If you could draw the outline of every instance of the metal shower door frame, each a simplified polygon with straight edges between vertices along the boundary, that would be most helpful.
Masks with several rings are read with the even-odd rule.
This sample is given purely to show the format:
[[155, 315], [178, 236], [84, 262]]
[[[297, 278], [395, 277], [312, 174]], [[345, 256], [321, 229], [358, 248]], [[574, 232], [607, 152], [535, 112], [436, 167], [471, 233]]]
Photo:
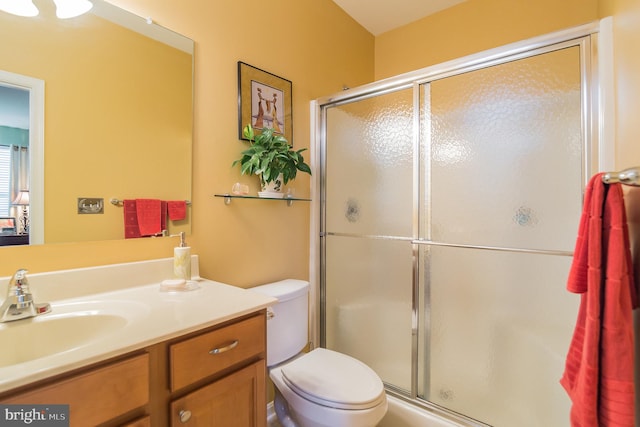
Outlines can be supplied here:
[[[421, 149], [429, 153], [430, 135], [426, 135], [426, 141], [421, 148], [420, 122], [421, 87], [427, 87], [433, 81], [573, 46], [580, 46], [583, 154], [582, 179], [585, 184], [590, 176], [598, 170], [613, 169], [613, 132], [611, 34], [611, 17], [600, 21], [568, 29], [490, 50], [344, 91], [311, 102], [311, 130], [312, 166], [315, 172], [312, 188], [310, 276], [313, 285], [312, 297], [315, 302], [311, 313], [312, 339], [315, 344], [324, 347], [326, 342], [326, 275], [326, 237], [331, 234], [326, 230], [326, 143], [327, 109], [410, 88], [413, 90], [413, 143], [414, 149], [412, 234], [410, 238], [390, 236], [362, 236], [380, 239], [406, 240], [412, 247], [413, 260], [412, 307], [412, 347], [411, 390], [409, 394], [387, 383], [387, 392], [465, 425], [478, 425], [476, 421], [452, 413], [419, 398], [418, 385], [420, 305], [421, 301], [419, 253], [420, 247], [450, 246], [502, 251], [540, 253], [540, 251], [508, 248], [455, 245], [432, 241], [429, 232], [430, 220], [420, 218], [421, 204], [425, 194], [430, 195], [428, 165], [421, 164]], [[571, 252], [555, 251], [542, 251], [546, 254], [570, 256]], [[426, 226], [426, 232], [420, 229], [421, 220]]]

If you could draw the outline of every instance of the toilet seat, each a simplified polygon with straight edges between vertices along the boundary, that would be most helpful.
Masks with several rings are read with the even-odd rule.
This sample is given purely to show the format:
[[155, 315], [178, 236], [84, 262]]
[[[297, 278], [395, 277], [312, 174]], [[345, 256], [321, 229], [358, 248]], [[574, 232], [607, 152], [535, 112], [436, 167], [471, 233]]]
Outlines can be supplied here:
[[376, 373], [369, 367], [358, 360], [344, 354], [322, 348], [318, 348], [281, 367], [282, 377], [287, 386], [298, 395], [320, 405], [340, 409], [348, 409], [352, 410], [373, 408], [385, 400], [384, 385]]

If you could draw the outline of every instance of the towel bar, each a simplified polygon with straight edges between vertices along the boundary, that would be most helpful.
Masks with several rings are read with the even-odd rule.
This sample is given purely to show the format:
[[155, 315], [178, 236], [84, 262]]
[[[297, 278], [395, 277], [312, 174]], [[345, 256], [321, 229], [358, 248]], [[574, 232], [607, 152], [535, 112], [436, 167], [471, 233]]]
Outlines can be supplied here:
[[[123, 206], [123, 200], [118, 199], [114, 198], [111, 198], [109, 202], [115, 206]], [[186, 204], [189, 206], [191, 205], [191, 201], [187, 200], [185, 200]]]
[[640, 186], [640, 167], [632, 167], [619, 172], [608, 172], [603, 175], [602, 179], [605, 184], [621, 183], [625, 185]]

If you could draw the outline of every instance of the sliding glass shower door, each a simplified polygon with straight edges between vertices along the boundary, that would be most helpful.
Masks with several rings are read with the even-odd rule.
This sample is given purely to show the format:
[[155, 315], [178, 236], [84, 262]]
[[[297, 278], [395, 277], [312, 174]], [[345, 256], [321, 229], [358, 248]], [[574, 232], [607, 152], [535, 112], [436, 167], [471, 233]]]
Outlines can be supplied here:
[[368, 364], [388, 383], [405, 390], [411, 390], [412, 360], [412, 246], [410, 242], [412, 236], [414, 151], [412, 126], [413, 116], [412, 90], [407, 89], [337, 106], [327, 110], [327, 140], [332, 142], [326, 146], [326, 229], [331, 233], [325, 237], [326, 290], [326, 346], [352, 355]]
[[568, 419], [568, 399], [558, 383], [577, 312], [577, 299], [564, 290], [573, 248], [581, 206], [583, 144], [581, 96], [580, 46], [573, 46], [430, 82], [422, 89], [422, 125], [430, 135], [426, 175], [429, 185], [425, 195], [430, 209], [422, 217], [424, 243], [421, 247], [424, 333], [419, 395], [432, 402], [494, 426], [564, 426]]
[[582, 189], [589, 169], [588, 63], [589, 37], [584, 37], [430, 74], [322, 106], [321, 237], [321, 341], [324, 346], [354, 356], [375, 369], [390, 390], [469, 425], [512, 427], [565, 426], [568, 419], [569, 401], [559, 383], [579, 301], [564, 290], [580, 214]]

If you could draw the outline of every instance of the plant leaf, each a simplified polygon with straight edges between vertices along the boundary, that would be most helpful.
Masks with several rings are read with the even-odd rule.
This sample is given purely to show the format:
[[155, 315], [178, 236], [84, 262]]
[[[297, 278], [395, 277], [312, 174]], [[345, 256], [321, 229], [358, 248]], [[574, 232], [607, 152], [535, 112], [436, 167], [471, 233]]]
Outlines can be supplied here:
[[254, 140], [254, 131], [252, 126], [250, 125], [252, 124], [247, 124], [243, 129], [243, 136], [249, 140], [252, 141]]

